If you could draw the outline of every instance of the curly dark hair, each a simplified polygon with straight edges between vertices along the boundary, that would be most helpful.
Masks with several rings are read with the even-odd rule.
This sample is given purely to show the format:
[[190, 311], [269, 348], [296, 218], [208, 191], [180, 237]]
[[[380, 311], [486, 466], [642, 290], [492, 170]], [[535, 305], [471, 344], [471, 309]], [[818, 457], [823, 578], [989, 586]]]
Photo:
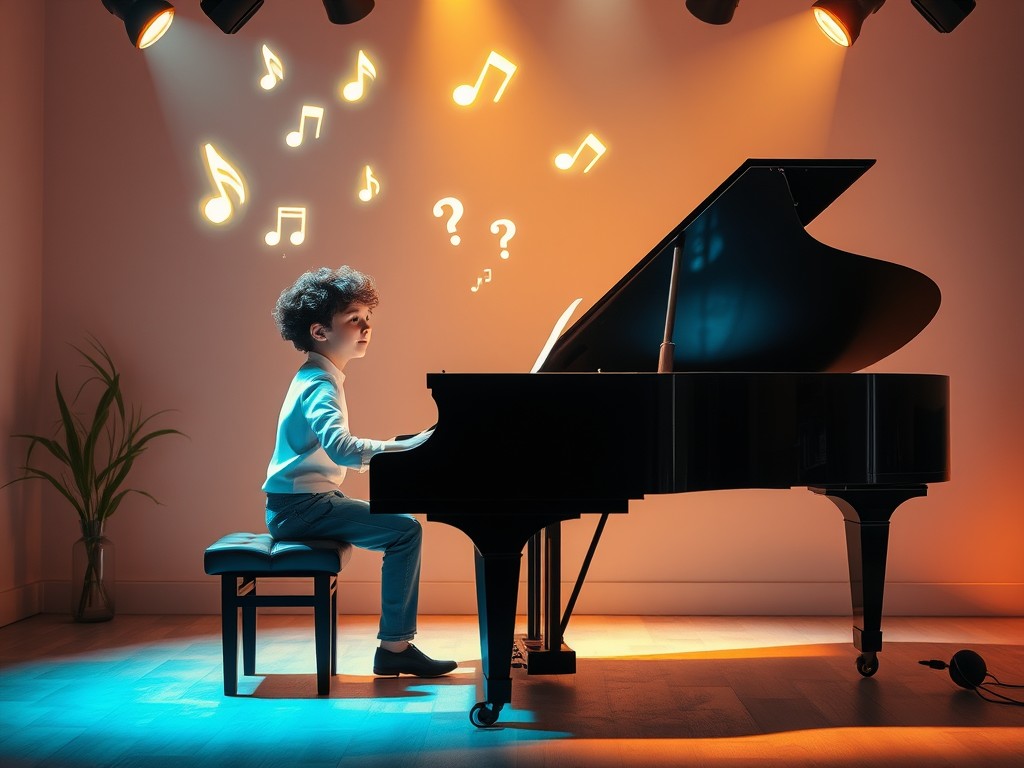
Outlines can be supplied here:
[[314, 349], [314, 343], [310, 333], [311, 324], [318, 323], [329, 327], [335, 314], [342, 311], [355, 302], [364, 304], [372, 309], [378, 305], [379, 298], [373, 277], [343, 265], [336, 270], [324, 267], [303, 273], [294, 283], [280, 294], [272, 314], [283, 339], [291, 341], [298, 350], [307, 352]]

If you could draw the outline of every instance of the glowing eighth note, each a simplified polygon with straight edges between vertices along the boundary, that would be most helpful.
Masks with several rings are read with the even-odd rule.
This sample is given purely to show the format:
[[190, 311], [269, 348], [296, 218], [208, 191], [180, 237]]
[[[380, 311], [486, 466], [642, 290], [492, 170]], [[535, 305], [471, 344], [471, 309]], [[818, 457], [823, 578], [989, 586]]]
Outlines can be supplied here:
[[488, 268], [483, 270], [486, 278], [477, 277], [477, 282], [475, 286], [471, 286], [470, 290], [474, 293], [478, 291], [482, 283], [487, 283], [491, 282], [492, 278], [492, 270]]
[[499, 101], [512, 76], [517, 71], [517, 66], [496, 52], [491, 51], [475, 85], [462, 84], [453, 90], [453, 98], [454, 102], [461, 106], [468, 106], [475, 101], [488, 70], [492, 67], [504, 73], [505, 77], [501, 85], [497, 90], [493, 99], [495, 103]]
[[229, 189], [233, 191], [237, 197], [239, 206], [245, 203], [246, 198], [244, 181], [241, 176], [216, 150], [211, 144], [207, 143], [204, 147], [207, 167], [213, 184], [219, 193], [205, 200], [202, 209], [205, 216], [209, 221], [215, 224], [221, 224], [227, 221], [233, 213], [234, 209], [227, 193]]
[[371, 168], [368, 164], [364, 169], [365, 183], [365, 187], [358, 192], [359, 199], [364, 202], [369, 202], [375, 195], [380, 193], [380, 182], [373, 176]]
[[364, 78], [367, 77], [372, 80], [376, 78], [376, 71], [372, 63], [362, 50], [359, 49], [357, 59], [357, 71], [356, 80], [346, 84], [342, 90], [342, 95], [345, 100], [352, 102], [359, 100], [364, 94]]
[[605, 145], [598, 140], [593, 133], [589, 133], [579, 146], [574, 154], [562, 153], [556, 156], [554, 162], [557, 168], [564, 171], [569, 170], [574, 164], [582, 151], [585, 147], [589, 147], [594, 153], [594, 157], [588, 165], [584, 168], [583, 173], [587, 173], [600, 157], [605, 153], [606, 149]]
[[323, 107], [304, 105], [301, 110], [299, 129], [288, 133], [286, 137], [286, 143], [292, 147], [297, 147], [302, 144], [305, 126], [305, 122], [307, 118], [315, 118], [316, 122], [314, 133], [314, 139], [319, 139], [324, 111]]
[[265, 90], [270, 90], [274, 88], [277, 83], [283, 79], [284, 75], [283, 63], [269, 48], [265, 43], [262, 47], [262, 52], [267, 72], [260, 80], [260, 86]]
[[298, 220], [298, 228], [290, 234], [289, 239], [292, 245], [298, 246], [304, 242], [306, 222], [306, 207], [283, 206], [278, 208], [276, 230], [269, 231], [265, 236], [265, 243], [271, 247], [280, 244], [283, 220]]

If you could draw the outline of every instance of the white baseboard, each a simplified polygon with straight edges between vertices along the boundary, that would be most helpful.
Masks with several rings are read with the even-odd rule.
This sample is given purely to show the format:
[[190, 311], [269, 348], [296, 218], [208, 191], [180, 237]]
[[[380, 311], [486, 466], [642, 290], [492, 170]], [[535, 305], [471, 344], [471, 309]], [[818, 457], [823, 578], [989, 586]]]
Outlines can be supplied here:
[[0, 592], [0, 626], [4, 626], [36, 614], [42, 611], [42, 590], [40, 581], [30, 584], [24, 585]]
[[[724, 615], [728, 616], [803, 615], [849, 615], [852, 609], [848, 583], [842, 582], [793, 583], [789, 582], [714, 582], [652, 583], [588, 582], [583, 589], [574, 612], [580, 615]], [[899, 583], [886, 584], [884, 614], [895, 616], [1024, 616], [1024, 583]], [[119, 614], [219, 614], [219, 580], [212, 578], [193, 582], [118, 582], [116, 589], [116, 609]], [[444, 615], [475, 614], [476, 608], [475, 585], [471, 582], [422, 582], [420, 598], [421, 615]], [[379, 613], [379, 582], [345, 581], [343, 577], [339, 593], [339, 613], [357, 615]], [[40, 608], [44, 612], [61, 613], [69, 610], [68, 582], [43, 582]], [[268, 595], [297, 589], [298, 583], [260, 582], [260, 589]], [[6, 610], [7, 603], [28, 606], [34, 601], [30, 588], [24, 588], [26, 594], [0, 602], [0, 610]], [[526, 613], [525, 590], [521, 585], [518, 612]], [[563, 602], [571, 592], [572, 584], [563, 584]]]

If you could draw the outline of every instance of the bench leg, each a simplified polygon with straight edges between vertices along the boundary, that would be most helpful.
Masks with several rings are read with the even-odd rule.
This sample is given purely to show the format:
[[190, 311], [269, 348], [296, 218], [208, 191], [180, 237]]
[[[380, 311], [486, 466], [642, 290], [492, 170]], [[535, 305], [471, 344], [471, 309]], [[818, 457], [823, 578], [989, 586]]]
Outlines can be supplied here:
[[[225, 695], [236, 696], [238, 683], [238, 647], [241, 640], [243, 675], [255, 675], [255, 664], [257, 609], [258, 599], [255, 575], [231, 573], [221, 575], [223, 675]], [[337, 574], [315, 574], [313, 600], [317, 690], [319, 695], [329, 695], [331, 677], [337, 673]], [[271, 596], [262, 598], [269, 605], [310, 605], [308, 597], [283, 598]], [[239, 637], [239, 611], [241, 615], [241, 638]]]
[[256, 577], [245, 576], [239, 593], [249, 595], [242, 605], [242, 637], [243, 659], [243, 673], [250, 676], [255, 675], [256, 635], [257, 612], [256, 608], [257, 598]]
[[330, 621], [331, 632], [330, 649], [331, 658], [330, 671], [332, 676], [337, 674], [337, 631], [338, 615], [337, 606], [338, 580], [336, 575], [331, 577], [331, 598]]
[[235, 575], [222, 575], [221, 584], [222, 636], [224, 692], [226, 696], [237, 696], [238, 609], [237, 600], [237, 581]]
[[330, 592], [331, 586], [331, 576], [326, 574], [319, 574], [314, 577], [314, 605], [315, 647], [317, 678], [317, 690], [319, 695], [329, 694], [330, 680], [329, 672], [331, 655], [329, 646], [331, 638], [330, 618], [331, 600]]

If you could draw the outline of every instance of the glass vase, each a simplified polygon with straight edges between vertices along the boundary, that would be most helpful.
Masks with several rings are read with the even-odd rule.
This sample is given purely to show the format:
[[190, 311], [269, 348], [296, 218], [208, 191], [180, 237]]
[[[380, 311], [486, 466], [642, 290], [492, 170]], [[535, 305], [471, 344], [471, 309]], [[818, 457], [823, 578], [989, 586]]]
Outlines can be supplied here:
[[104, 534], [102, 521], [86, 521], [81, 523], [83, 535], [72, 546], [71, 611], [75, 622], [100, 622], [112, 619], [115, 612], [115, 546]]

